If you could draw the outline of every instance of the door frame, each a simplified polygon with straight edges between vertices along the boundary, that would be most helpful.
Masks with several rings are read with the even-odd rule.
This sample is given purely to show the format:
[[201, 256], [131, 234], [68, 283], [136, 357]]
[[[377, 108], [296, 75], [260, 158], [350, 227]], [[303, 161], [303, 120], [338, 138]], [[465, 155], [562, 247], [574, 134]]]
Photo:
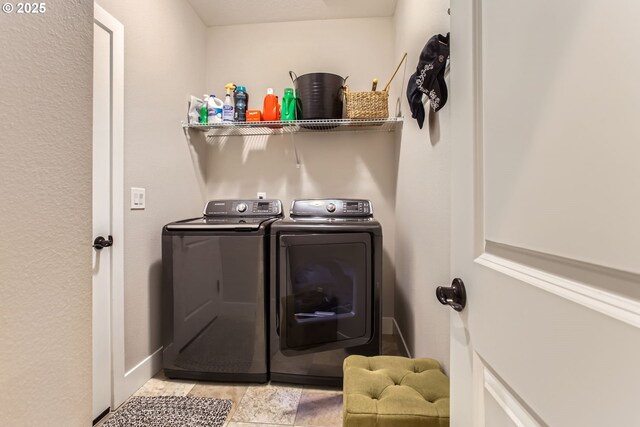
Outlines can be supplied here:
[[111, 233], [115, 236], [114, 245], [110, 248], [112, 259], [111, 282], [111, 341], [112, 385], [112, 411], [128, 398], [125, 382], [124, 321], [124, 170], [124, 25], [94, 2], [94, 23], [112, 34], [112, 75], [111, 94], [112, 98], [111, 151], [111, 196], [112, 215]]

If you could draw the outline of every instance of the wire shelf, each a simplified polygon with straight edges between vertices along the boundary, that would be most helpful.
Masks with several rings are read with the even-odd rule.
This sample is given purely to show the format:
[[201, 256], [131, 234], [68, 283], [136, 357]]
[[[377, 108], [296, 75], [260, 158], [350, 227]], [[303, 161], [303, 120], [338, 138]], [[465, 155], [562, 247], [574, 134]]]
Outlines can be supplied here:
[[271, 135], [291, 134], [305, 132], [337, 132], [341, 131], [374, 132], [394, 132], [403, 122], [402, 116], [383, 119], [336, 119], [314, 120], [276, 121], [248, 122], [225, 122], [202, 125], [198, 124], [183, 124], [183, 128], [199, 130], [206, 133], [207, 140], [214, 140], [221, 137], [236, 136]]

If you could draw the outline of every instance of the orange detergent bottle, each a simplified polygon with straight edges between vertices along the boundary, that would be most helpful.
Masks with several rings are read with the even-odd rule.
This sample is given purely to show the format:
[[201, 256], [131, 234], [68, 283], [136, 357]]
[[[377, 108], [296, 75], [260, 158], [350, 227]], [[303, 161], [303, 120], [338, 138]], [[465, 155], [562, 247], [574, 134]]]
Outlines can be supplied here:
[[273, 88], [267, 88], [267, 94], [264, 99], [262, 119], [265, 121], [274, 121], [279, 120], [279, 112], [278, 97], [273, 94]]

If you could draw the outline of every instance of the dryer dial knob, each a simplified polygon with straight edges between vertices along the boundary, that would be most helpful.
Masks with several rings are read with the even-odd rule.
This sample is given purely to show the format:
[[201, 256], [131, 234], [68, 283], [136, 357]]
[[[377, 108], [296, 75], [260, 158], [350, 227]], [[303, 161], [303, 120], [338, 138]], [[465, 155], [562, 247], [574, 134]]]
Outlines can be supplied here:
[[247, 209], [247, 205], [245, 203], [241, 203], [237, 205], [236, 210], [241, 213], [245, 212]]
[[326, 207], [327, 211], [331, 213], [335, 211], [336, 209], [336, 205], [333, 203], [329, 203]]

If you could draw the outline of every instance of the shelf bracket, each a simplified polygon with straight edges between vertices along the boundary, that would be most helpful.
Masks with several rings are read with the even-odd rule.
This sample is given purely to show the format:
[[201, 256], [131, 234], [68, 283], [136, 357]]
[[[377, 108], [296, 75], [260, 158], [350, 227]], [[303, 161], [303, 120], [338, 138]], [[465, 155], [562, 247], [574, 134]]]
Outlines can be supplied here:
[[191, 141], [189, 132], [189, 128], [184, 126], [183, 127], [183, 131], [185, 135], [186, 140], [189, 146], [191, 146]]
[[293, 131], [291, 134], [290, 132], [292, 145], [294, 152], [295, 160], [297, 169], [300, 169], [301, 165], [297, 148]]

